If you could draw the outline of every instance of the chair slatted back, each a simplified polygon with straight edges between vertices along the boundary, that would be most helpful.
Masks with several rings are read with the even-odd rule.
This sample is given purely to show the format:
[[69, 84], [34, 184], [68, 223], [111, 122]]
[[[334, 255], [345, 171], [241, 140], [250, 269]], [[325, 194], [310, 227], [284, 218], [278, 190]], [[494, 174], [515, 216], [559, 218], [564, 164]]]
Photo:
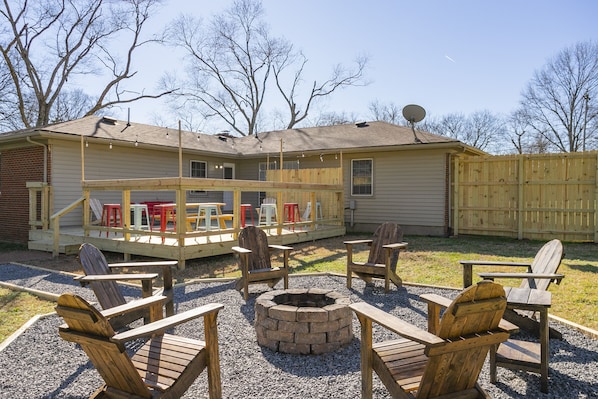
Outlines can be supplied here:
[[422, 378], [417, 397], [422, 398], [435, 397], [441, 394], [464, 391], [474, 388], [487, 355], [492, 345], [503, 341], [507, 338], [507, 334], [499, 329], [498, 325], [506, 308], [506, 299], [504, 290], [501, 285], [488, 281], [483, 281], [475, 285], [469, 287], [461, 293], [456, 298], [443, 314], [437, 335], [446, 340], [446, 344], [439, 347], [427, 348], [426, 353], [429, 358]]
[[152, 398], [151, 393], [144, 383], [122, 344], [110, 340], [115, 333], [109, 322], [103, 317], [101, 313], [81, 297], [68, 293], [60, 296], [57, 304], [56, 311], [64, 320], [66, 325], [61, 326], [59, 332], [62, 338], [68, 341], [78, 343], [85, 352], [108, 386], [144, 398]]
[[[537, 253], [531, 265], [531, 272], [539, 274], [553, 274], [557, 272], [564, 254], [561, 241], [557, 239], [553, 239], [544, 245]], [[524, 279], [519, 288], [535, 288], [541, 290], [547, 290], [551, 280], [549, 279]]]
[[248, 258], [248, 271], [256, 270], [271, 269], [270, 251], [268, 245], [267, 236], [265, 232], [257, 227], [253, 226], [247, 226], [239, 232], [238, 242], [240, 247], [248, 249], [252, 251]]
[[[393, 243], [398, 243], [403, 241], [403, 233], [401, 228], [397, 223], [387, 222], [379, 225], [373, 236], [373, 240], [368, 257], [368, 264], [385, 264], [385, 250], [382, 246]], [[390, 260], [391, 264], [391, 270], [396, 271], [396, 267], [399, 255], [399, 251], [394, 251]]]
[[[94, 246], [84, 242], [80, 247], [79, 252], [79, 261], [86, 275], [106, 275], [111, 273], [106, 259], [102, 252]], [[115, 281], [107, 281], [103, 282], [91, 282], [90, 286], [103, 309], [108, 309], [117, 306], [125, 304], [126, 301], [118, 285]]]

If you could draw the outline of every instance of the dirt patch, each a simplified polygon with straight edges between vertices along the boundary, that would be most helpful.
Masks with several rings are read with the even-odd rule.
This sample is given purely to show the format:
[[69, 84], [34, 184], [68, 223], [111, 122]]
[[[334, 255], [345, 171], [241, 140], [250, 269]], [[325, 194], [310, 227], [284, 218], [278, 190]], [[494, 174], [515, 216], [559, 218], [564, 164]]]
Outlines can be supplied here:
[[20, 250], [16, 251], [0, 252], [0, 263], [8, 263], [13, 262], [46, 268], [59, 271], [73, 272], [82, 271], [75, 255], [60, 255], [54, 258], [50, 252], [31, 250]]

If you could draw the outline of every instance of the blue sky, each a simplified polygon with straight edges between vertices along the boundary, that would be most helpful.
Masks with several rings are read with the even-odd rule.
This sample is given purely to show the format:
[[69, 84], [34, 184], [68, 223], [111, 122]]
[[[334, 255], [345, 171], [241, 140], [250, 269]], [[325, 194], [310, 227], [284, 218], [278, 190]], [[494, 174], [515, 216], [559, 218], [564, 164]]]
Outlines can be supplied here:
[[[469, 114], [483, 109], [496, 113], [508, 113], [517, 107], [521, 91], [536, 71], [561, 50], [580, 41], [598, 40], [598, 1], [590, 0], [557, 1], [553, 0], [497, 0], [493, 1], [455, 0], [381, 0], [377, 1], [335, 0], [305, 0], [298, 2], [282, 0], [263, 0], [271, 33], [288, 39], [309, 58], [306, 76], [309, 80], [326, 78], [336, 63], [350, 64], [357, 55], [366, 54], [371, 59], [367, 75], [371, 83], [367, 86], [352, 88], [338, 92], [321, 105], [323, 110], [341, 112], [367, 119], [369, 105], [372, 101], [391, 102], [401, 107], [411, 103], [419, 104], [426, 109], [429, 118], [451, 113]], [[135, 90], [152, 90], [160, 75], [167, 70], [183, 73], [180, 60], [168, 49], [157, 53], [155, 48], [138, 58], [139, 77]], [[233, 1], [183, 0], [169, 0], [155, 17], [151, 29], [158, 29], [181, 13], [191, 14], [205, 18], [228, 7]], [[153, 123], [153, 113], [167, 113], [162, 102], [147, 102], [131, 105], [131, 120], [143, 123]], [[111, 110], [113, 116], [126, 120], [127, 110]]]

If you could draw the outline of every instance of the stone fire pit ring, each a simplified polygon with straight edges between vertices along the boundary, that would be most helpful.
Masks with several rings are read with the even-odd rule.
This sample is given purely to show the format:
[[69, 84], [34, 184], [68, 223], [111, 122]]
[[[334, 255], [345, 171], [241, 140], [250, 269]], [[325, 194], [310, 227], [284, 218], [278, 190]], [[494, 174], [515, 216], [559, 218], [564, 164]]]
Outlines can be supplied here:
[[350, 299], [343, 295], [332, 290], [315, 288], [309, 289], [292, 289], [271, 291], [261, 295], [256, 299], [255, 308], [255, 326], [258, 344], [275, 351], [293, 354], [320, 354], [330, 352], [345, 346], [353, 340], [352, 325], [352, 313], [349, 307]]

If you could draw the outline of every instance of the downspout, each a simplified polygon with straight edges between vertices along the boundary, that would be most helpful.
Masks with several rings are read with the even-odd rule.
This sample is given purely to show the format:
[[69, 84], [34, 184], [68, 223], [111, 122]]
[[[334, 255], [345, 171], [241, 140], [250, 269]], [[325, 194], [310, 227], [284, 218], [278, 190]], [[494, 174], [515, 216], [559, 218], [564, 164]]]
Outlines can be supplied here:
[[40, 146], [44, 147], [44, 160], [43, 179], [43, 183], [47, 183], [48, 181], [47, 175], [48, 155], [48, 146], [45, 144], [34, 141], [29, 137], [31, 136], [27, 136], [26, 138], [29, 143]]

